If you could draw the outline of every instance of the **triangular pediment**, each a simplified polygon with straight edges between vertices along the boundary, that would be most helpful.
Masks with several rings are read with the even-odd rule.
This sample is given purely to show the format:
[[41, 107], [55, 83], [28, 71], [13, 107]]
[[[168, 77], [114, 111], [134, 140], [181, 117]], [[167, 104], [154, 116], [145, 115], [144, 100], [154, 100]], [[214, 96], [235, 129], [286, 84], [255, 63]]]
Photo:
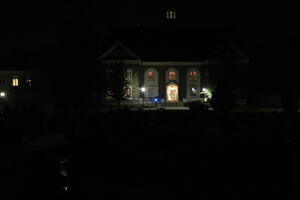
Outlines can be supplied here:
[[128, 48], [122, 43], [121, 42], [117, 42], [112, 46], [104, 53], [100, 57], [101, 60], [140, 60], [140, 58]]

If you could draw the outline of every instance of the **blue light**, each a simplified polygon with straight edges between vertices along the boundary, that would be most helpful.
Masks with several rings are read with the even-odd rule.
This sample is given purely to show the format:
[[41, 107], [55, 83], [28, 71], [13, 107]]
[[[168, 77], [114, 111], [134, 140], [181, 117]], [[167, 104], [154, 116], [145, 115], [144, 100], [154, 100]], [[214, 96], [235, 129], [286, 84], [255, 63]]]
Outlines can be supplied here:
[[154, 98], [153, 99], [154, 103], [158, 103], [160, 100], [160, 99], [156, 97]]

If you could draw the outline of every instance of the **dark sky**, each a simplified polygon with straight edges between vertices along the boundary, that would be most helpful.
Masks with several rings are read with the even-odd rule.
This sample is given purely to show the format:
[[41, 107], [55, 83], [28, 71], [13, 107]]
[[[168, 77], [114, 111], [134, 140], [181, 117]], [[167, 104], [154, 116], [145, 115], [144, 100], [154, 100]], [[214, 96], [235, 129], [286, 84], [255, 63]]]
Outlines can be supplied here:
[[[181, 1], [177, 3], [173, 1], [163, 3], [148, 1], [121, 1], [111, 0], [109, 4], [98, 1], [66, 2], [45, 1], [33, 2], [24, 1], [23, 3], [11, 1], [5, 5], [1, 5], [1, 44], [0, 51], [1, 55], [9, 55], [13, 51], [21, 51], [30, 52], [39, 50], [41, 48], [58, 48], [61, 42], [61, 35], [73, 33], [74, 37], [78, 34], [78, 40], [85, 36], [91, 32], [96, 35], [102, 33], [108, 25], [123, 26], [138, 24], [147, 25], [155, 25], [159, 23], [160, 8], [165, 7], [177, 7], [177, 11], [178, 21], [183, 21], [184, 26], [191, 26], [203, 28], [231, 26], [236, 26], [240, 36], [254, 45], [262, 43], [267, 40], [276, 40], [283, 37], [290, 36], [294, 37], [298, 35], [298, 21], [299, 15], [297, 11], [297, 6], [285, 3], [265, 3], [255, 4], [246, 1], [229, 5], [228, 1], [221, 3], [218, 1], [205, 1], [198, 3], [185, 3]], [[84, 32], [85, 34], [79, 35]]]

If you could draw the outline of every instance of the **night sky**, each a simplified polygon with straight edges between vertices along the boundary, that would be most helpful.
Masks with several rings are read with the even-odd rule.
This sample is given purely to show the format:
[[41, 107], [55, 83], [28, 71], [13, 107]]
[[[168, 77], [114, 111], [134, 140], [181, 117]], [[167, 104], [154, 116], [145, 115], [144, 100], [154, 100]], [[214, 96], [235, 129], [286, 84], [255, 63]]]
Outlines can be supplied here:
[[[53, 1], [43, 2], [23, 2], [23, 3], [11, 1], [5, 5], [1, 5], [1, 40], [0, 50], [1, 56], [10, 56], [13, 54], [30, 54], [41, 50], [58, 49], [64, 45], [68, 45], [82, 41], [86, 41], [87, 36], [91, 35], [90, 40], [94, 40], [100, 38], [109, 26], [134, 26], [138, 24], [145, 26], [155, 26], [159, 24], [160, 9], [164, 7], [176, 7], [178, 19], [182, 26], [198, 27], [203, 29], [214, 27], [235, 27], [238, 36], [248, 45], [247, 48], [254, 49], [264, 49], [264, 51], [273, 51], [274, 47], [268, 48], [269, 44], [279, 43], [286, 43], [287, 40], [295, 42], [298, 38], [298, 17], [297, 6], [290, 4], [274, 3], [276, 2], [255, 4], [251, 2], [236, 3], [231, 4], [214, 1], [195, 3], [177, 3], [174, 1], [156, 3], [151, 1], [146, 2], [136, 1], [121, 2], [113, 0], [109, 3], [105, 3], [98, 1], [83, 1], [79, 3], [71, 2], [57, 2]], [[89, 40], [88, 45], [94, 42]]]

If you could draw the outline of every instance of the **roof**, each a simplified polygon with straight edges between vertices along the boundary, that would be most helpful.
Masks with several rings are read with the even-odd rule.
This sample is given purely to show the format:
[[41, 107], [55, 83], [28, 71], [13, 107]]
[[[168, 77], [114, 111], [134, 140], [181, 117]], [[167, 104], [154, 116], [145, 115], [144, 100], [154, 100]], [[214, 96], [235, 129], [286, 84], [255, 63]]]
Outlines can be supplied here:
[[[186, 29], [180, 29], [169, 27], [167, 28], [150, 28], [146, 29], [140, 28], [129, 28], [121, 30], [113, 30], [106, 36], [101, 56], [102, 54], [107, 53], [107, 49], [110, 49], [118, 41], [120, 42], [139, 58], [143, 61], [194, 61], [192, 62], [203, 61], [212, 53], [223, 44], [234, 41], [234, 38], [232, 32], [225, 30], [219, 30], [213, 29], [209, 30], [193, 29], [192, 28]], [[237, 53], [241, 56], [245, 56], [241, 53]]]

